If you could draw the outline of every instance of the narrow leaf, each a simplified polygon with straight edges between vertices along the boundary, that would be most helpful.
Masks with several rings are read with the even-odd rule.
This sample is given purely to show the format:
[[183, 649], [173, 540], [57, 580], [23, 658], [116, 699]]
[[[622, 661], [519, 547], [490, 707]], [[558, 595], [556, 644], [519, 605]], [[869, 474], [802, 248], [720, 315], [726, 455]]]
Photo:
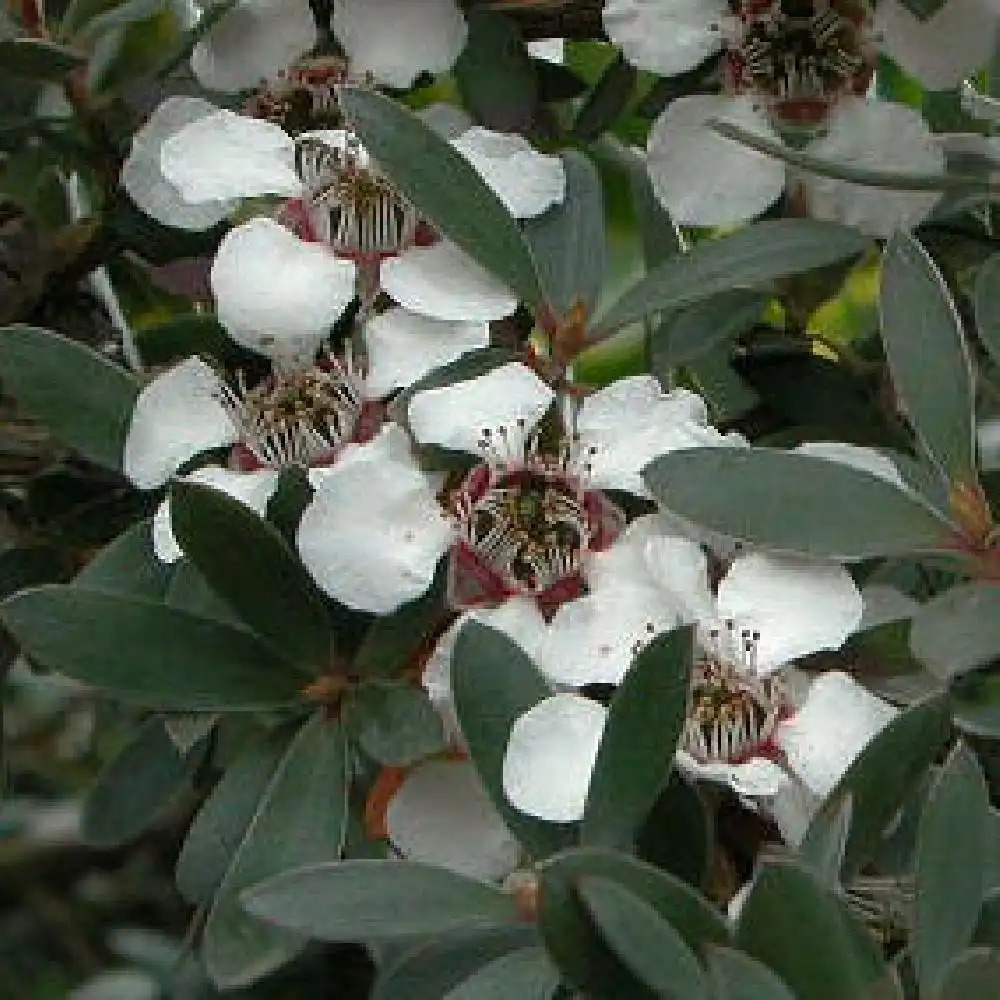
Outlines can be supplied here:
[[848, 560], [943, 549], [952, 526], [918, 497], [876, 476], [843, 464], [793, 452], [762, 448], [694, 448], [670, 453], [651, 462], [643, 476], [658, 502], [668, 510], [721, 533], [759, 545], [821, 557]]
[[86, 62], [86, 56], [72, 48], [43, 39], [28, 37], [0, 40], [0, 64], [4, 73], [39, 80], [58, 82], [70, 72]]
[[341, 107], [374, 158], [387, 171], [396, 185], [440, 230], [490, 272], [510, 286], [529, 305], [536, 306], [540, 299], [540, 290], [531, 254], [516, 224], [497, 197], [462, 156], [414, 115], [388, 97], [369, 90], [346, 88], [340, 92]]
[[932, 996], [946, 978], [948, 962], [971, 942], [985, 890], [984, 877], [990, 833], [989, 795], [982, 772], [973, 754], [959, 741], [942, 767], [925, 803], [919, 826], [915, 862], [916, 896], [915, 925], [911, 939], [911, 950], [922, 994]]
[[709, 977], [716, 1000], [796, 1000], [789, 988], [770, 969], [739, 951], [710, 944], [706, 948]]
[[139, 382], [130, 374], [89, 348], [49, 330], [26, 326], [0, 327], [0, 374], [5, 390], [48, 427], [58, 439], [99, 465], [116, 470], [120, 469], [124, 444], [134, 404], [140, 390]]
[[638, 655], [613, 699], [592, 775], [581, 831], [581, 843], [597, 847], [628, 846], [669, 779], [687, 708], [689, 672], [693, 654], [691, 629], [679, 629], [656, 637]]
[[615, 302], [594, 324], [604, 330], [614, 330], [655, 312], [677, 309], [733, 288], [764, 283], [785, 275], [799, 273], [838, 262], [860, 254], [870, 246], [870, 240], [851, 228], [832, 223], [801, 219], [787, 219], [752, 224], [732, 235], [700, 243], [688, 253], [667, 259]]
[[207, 970], [214, 983], [222, 989], [250, 984], [295, 956], [305, 943], [299, 936], [247, 916], [239, 903], [239, 891], [289, 867], [338, 859], [344, 843], [347, 822], [348, 762], [347, 749], [342, 727], [319, 710], [300, 728], [275, 770], [258, 803], [252, 819], [222, 883], [206, 921], [202, 947]]
[[126, 530], [92, 558], [74, 580], [74, 585], [90, 590], [101, 590], [157, 600], [164, 597], [173, 575], [173, 567], [159, 560], [152, 547], [151, 520], [143, 520]]
[[1000, 657], [1000, 586], [994, 583], [966, 583], [953, 587], [922, 605], [913, 616], [910, 634], [910, 647], [914, 656], [939, 678], [947, 679]]
[[979, 337], [995, 364], [1000, 364], [1000, 252], [987, 259], [981, 266], [977, 275], [973, 295], [976, 324]]
[[556, 991], [560, 984], [559, 973], [542, 948], [535, 946], [513, 951], [490, 962], [444, 996], [442, 1000], [508, 1000], [513, 997], [519, 1000], [548, 1000]]
[[327, 664], [331, 650], [330, 624], [321, 595], [292, 550], [276, 530], [243, 504], [220, 491], [191, 483], [176, 483], [171, 490], [171, 525], [180, 546], [209, 584], [255, 632], [304, 668], [320, 669]]
[[251, 634], [144, 599], [62, 585], [48, 585], [21, 592], [0, 605], [0, 618], [28, 655], [42, 664], [124, 700], [165, 709], [188, 710], [241, 710], [269, 708], [294, 703], [305, 679]]
[[957, 956], [946, 972], [946, 977], [936, 1000], [985, 1000], [1000, 995], [1000, 950], [989, 948], [975, 948], [968, 950]]
[[516, 924], [518, 916], [513, 896], [485, 883], [441, 868], [410, 861], [353, 860], [313, 865], [284, 872], [243, 893], [245, 907], [252, 914], [299, 933], [326, 941], [359, 942], [416, 935], [445, 935], [461, 930]]
[[351, 701], [347, 723], [359, 746], [373, 759], [387, 766], [403, 767], [447, 748], [441, 719], [424, 690], [404, 685], [368, 685], [359, 687]]
[[632, 95], [639, 73], [623, 55], [619, 54], [608, 66], [580, 108], [572, 127], [573, 137], [582, 142], [594, 141], [605, 131], [610, 128], [625, 109]]
[[976, 479], [973, 382], [971, 365], [960, 319], [945, 283], [933, 261], [915, 237], [897, 231], [889, 241], [883, 258], [880, 303], [882, 335], [895, 389], [926, 454], [951, 482], [974, 483]]

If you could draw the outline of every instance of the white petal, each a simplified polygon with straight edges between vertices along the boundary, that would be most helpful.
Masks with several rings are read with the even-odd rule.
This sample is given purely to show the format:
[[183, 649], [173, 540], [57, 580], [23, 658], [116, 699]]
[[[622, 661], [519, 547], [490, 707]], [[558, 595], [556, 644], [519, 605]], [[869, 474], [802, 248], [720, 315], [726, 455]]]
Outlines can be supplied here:
[[248, 89], [274, 77], [315, 46], [317, 39], [315, 21], [307, 0], [243, 0], [221, 18], [196, 45], [191, 55], [191, 67], [199, 82], [208, 89], [230, 92]]
[[521, 811], [554, 822], [576, 821], [582, 816], [591, 777], [607, 715], [607, 709], [595, 702], [573, 694], [557, 694], [540, 702], [517, 720], [512, 727], [503, 763], [502, 777], [504, 790], [509, 801]]
[[805, 705], [788, 721], [779, 725], [774, 738], [784, 751], [789, 765], [815, 795], [824, 798], [831, 792], [842, 775], [868, 742], [896, 716], [897, 710], [870, 693], [843, 672], [830, 672], [817, 677], [811, 687]]
[[221, 242], [211, 272], [211, 285], [216, 298], [218, 318], [236, 342], [276, 360], [311, 358], [353, 297], [355, 264], [333, 257], [322, 245], [307, 243], [270, 219], [256, 218], [231, 230]]
[[561, 37], [555, 37], [529, 41], [526, 46], [528, 53], [535, 59], [560, 65], [565, 63], [566, 39]]
[[501, 283], [452, 243], [443, 240], [431, 246], [413, 246], [398, 256], [382, 262], [382, 289], [400, 304], [413, 312], [443, 320], [489, 321], [505, 317], [514, 312], [517, 306], [517, 298]]
[[719, 585], [717, 598], [720, 618], [734, 618], [739, 627], [760, 631], [757, 653], [758, 668], [764, 672], [776, 669], [796, 657], [827, 649], [837, 649], [859, 624], [863, 609], [862, 598], [849, 573], [840, 565], [790, 557], [781, 557], [755, 553], [736, 559]]
[[655, 194], [677, 224], [705, 226], [725, 225], [744, 221], [761, 213], [781, 196], [785, 182], [785, 167], [778, 159], [768, 157], [715, 133], [705, 123], [712, 118], [728, 121], [773, 140], [778, 138], [764, 116], [753, 109], [749, 98], [734, 98], [710, 95], [697, 95], [675, 99], [655, 122], [648, 138], [647, 168]]
[[366, 382], [369, 393], [376, 397], [386, 396], [394, 389], [407, 387], [435, 369], [456, 360], [468, 351], [489, 346], [489, 328], [486, 322], [449, 322], [428, 318], [401, 308], [392, 308], [369, 321], [364, 331], [369, 367]]
[[371, 443], [351, 448], [325, 475], [301, 518], [297, 539], [299, 552], [306, 567], [326, 594], [352, 608], [385, 615], [424, 593], [432, 582], [436, 565], [452, 539], [452, 528], [442, 514], [427, 477], [408, 459], [400, 459], [400, 451], [407, 447], [405, 435], [400, 428], [388, 424]]
[[681, 448], [730, 444], [728, 440], [707, 424], [707, 410], [700, 396], [683, 389], [664, 394], [652, 376], [635, 376], [617, 381], [586, 399], [578, 415], [576, 425], [582, 447], [588, 451], [589, 480], [595, 487], [619, 489], [641, 496], [651, 496], [641, 477], [642, 470], [653, 458]]
[[185, 199], [177, 188], [164, 177], [161, 165], [161, 153], [164, 142], [181, 128], [220, 111], [213, 104], [196, 97], [169, 97], [157, 106], [148, 120], [134, 135], [130, 153], [122, 168], [121, 181], [130, 197], [143, 212], [162, 224], [183, 229], [201, 230], [210, 227], [226, 216], [232, 206], [232, 202], [215, 200], [195, 204]]
[[880, 40], [880, 48], [929, 89], [942, 90], [958, 86], [965, 77], [986, 66], [993, 55], [997, 39], [997, 7], [993, 0], [947, 0], [933, 16], [926, 20], [920, 20], [896, 0], [879, 0], [874, 21], [875, 34]]
[[730, 13], [728, 4], [721, 0], [605, 0], [603, 15], [604, 28], [611, 40], [621, 47], [631, 65], [665, 76], [672, 76], [694, 68], [722, 47], [723, 39], [719, 26]]
[[[216, 489], [239, 501], [262, 517], [266, 517], [267, 505], [277, 486], [279, 473], [273, 470], [260, 470], [253, 472], [238, 472], [213, 466], [209, 466], [194, 471], [182, 479], [186, 482], [190, 482]], [[183, 553], [172, 533], [170, 517], [169, 495], [159, 506], [154, 516], [152, 534], [154, 551], [163, 562], [173, 562], [182, 557]]]
[[420, 72], [440, 73], [449, 70], [466, 44], [467, 28], [463, 15], [453, 0], [334, 0], [333, 30], [346, 53], [353, 73], [358, 75], [371, 74], [377, 82], [396, 88], [408, 88]]
[[[808, 152], [831, 162], [871, 169], [933, 175], [943, 174], [945, 155], [921, 115], [912, 109], [891, 102], [858, 98], [841, 102], [826, 134], [808, 147]], [[902, 192], [850, 183], [816, 175], [806, 175], [803, 181], [811, 217], [845, 222], [873, 235], [888, 237], [895, 229], [912, 227], [925, 219], [942, 194], [932, 191]]]
[[408, 415], [411, 429], [419, 442], [471, 453], [478, 453], [484, 428], [494, 433], [502, 426], [513, 434], [517, 433], [517, 420], [524, 420], [521, 435], [530, 433], [552, 403], [555, 394], [532, 370], [517, 362], [510, 362], [475, 378], [441, 388], [431, 389], [416, 394], [410, 404]]
[[879, 584], [869, 584], [862, 588], [864, 611], [859, 630], [865, 630], [893, 622], [911, 619], [921, 607], [920, 602], [892, 586]]
[[471, 163], [513, 216], [520, 219], [533, 217], [562, 202], [565, 196], [565, 173], [562, 160], [557, 156], [539, 153], [523, 136], [496, 132], [474, 125], [450, 144]]
[[792, 450], [798, 453], [820, 458], [850, 466], [878, 477], [901, 489], [909, 489], [894, 462], [876, 449], [839, 442], [811, 441], [799, 444]]
[[728, 783], [738, 795], [753, 799], [774, 797], [789, 780], [785, 772], [778, 764], [764, 758], [757, 758], [743, 763], [731, 765]]
[[770, 803], [769, 811], [786, 844], [795, 847], [800, 845], [821, 802], [801, 781], [794, 779], [788, 781], [780, 788]]
[[445, 868], [472, 877], [492, 881], [502, 880], [517, 865], [519, 850], [518, 844], [502, 821], [486, 793], [474, 766], [469, 762], [434, 760], [423, 764], [410, 773], [389, 803], [386, 816], [390, 840], [406, 858]]
[[266, 195], [297, 196], [303, 187], [295, 171], [293, 141], [277, 124], [221, 110], [183, 127], [162, 144], [161, 165], [165, 177], [187, 201], [196, 203]]
[[218, 399], [221, 382], [213, 370], [198, 358], [189, 358], [157, 377], [142, 390], [136, 402], [124, 448], [123, 471], [141, 489], [152, 489], [163, 485], [181, 465], [200, 452], [234, 443], [237, 439], [234, 427]]
[[634, 660], [639, 644], [677, 624], [677, 609], [654, 588], [633, 587], [623, 583], [619, 587], [609, 586], [567, 602], [559, 608], [545, 632], [544, 643], [538, 654], [537, 664], [546, 677], [555, 684], [576, 687], [592, 684], [619, 684]]

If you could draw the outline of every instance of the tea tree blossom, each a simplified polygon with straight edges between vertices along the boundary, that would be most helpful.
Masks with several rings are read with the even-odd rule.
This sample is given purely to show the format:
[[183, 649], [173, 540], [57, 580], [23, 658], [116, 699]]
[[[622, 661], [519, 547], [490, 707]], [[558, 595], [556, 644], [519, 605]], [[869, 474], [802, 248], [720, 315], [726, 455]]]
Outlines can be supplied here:
[[[824, 794], [869, 738], [890, 719], [894, 711], [843, 674], [832, 672], [803, 685], [785, 668], [799, 656], [825, 649], [836, 649], [861, 621], [862, 598], [845, 570], [838, 566], [756, 553], [736, 558], [712, 595], [708, 588], [703, 556], [700, 573], [691, 572], [701, 555], [689, 540], [662, 536], [637, 523], [629, 531], [648, 533], [644, 559], [633, 563], [632, 572], [655, 580], [682, 620], [697, 622], [697, 643], [691, 678], [686, 721], [678, 750], [678, 766], [697, 777], [729, 784], [742, 796], [771, 800], [793, 776], [819, 795]], [[556, 822], [579, 819], [607, 715], [606, 707], [566, 690], [544, 700], [519, 719], [512, 727], [504, 764], [504, 786], [510, 802], [524, 811]], [[571, 667], [564, 682], [578, 687], [599, 680]], [[687, 560], [664, 561], [662, 555], [686, 552]]]

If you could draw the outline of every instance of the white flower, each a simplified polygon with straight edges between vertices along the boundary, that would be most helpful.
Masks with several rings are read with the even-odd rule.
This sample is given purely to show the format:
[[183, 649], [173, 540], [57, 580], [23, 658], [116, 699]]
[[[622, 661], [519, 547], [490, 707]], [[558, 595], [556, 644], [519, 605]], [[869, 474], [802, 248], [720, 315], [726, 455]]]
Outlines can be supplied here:
[[[750, 95], [732, 97], [699, 95], [675, 99], [653, 125], [648, 138], [647, 165], [654, 192], [678, 224], [710, 226], [742, 222], [760, 214], [781, 196], [789, 180], [785, 163], [718, 135], [708, 124], [715, 120], [732, 123], [771, 141], [780, 141], [771, 123]], [[944, 169], [944, 154], [921, 115], [911, 109], [894, 103], [847, 96], [840, 100], [828, 120], [825, 134], [807, 144], [804, 151], [830, 161], [869, 169], [920, 174], [941, 174]], [[811, 174], [794, 175], [794, 183], [802, 189], [811, 216], [844, 221], [874, 235], [888, 236], [894, 228], [915, 226], [929, 214], [940, 196], [938, 192], [877, 189]]]
[[409, 88], [421, 72], [439, 73], [449, 70], [465, 46], [467, 27], [463, 16], [454, 0], [333, 0], [333, 29], [348, 58], [352, 72], [359, 76], [371, 75], [377, 82], [396, 88]]
[[403, 858], [443, 867], [467, 876], [493, 882], [501, 881], [515, 869], [519, 859], [519, 844], [504, 824], [486, 793], [475, 767], [467, 760], [433, 759], [421, 763], [408, 772], [388, 802], [385, 812], [385, 832], [392, 847]]
[[191, 56], [191, 67], [199, 82], [210, 90], [232, 92], [250, 89], [274, 77], [315, 46], [318, 39], [314, 18], [307, 0], [239, 0], [235, 7], [222, 16], [196, 44]]
[[[895, 711], [841, 673], [824, 674], [811, 683], [803, 700], [782, 669], [794, 658], [823, 649], [836, 649], [857, 626], [862, 614], [862, 598], [843, 567], [757, 553], [735, 559], [714, 596], [708, 591], [705, 561], [699, 549], [686, 539], [668, 538], [634, 525], [629, 528], [644, 536], [647, 544], [630, 566], [618, 567], [619, 586], [657, 586], [680, 620], [698, 622], [698, 637], [686, 723], [678, 751], [678, 766], [699, 777], [726, 783], [744, 797], [771, 800], [793, 775], [817, 796], [825, 795], [870, 737], [891, 718]], [[504, 786], [509, 799], [517, 808], [546, 819], [564, 821], [581, 817], [608, 710], [581, 696], [567, 692], [545, 699], [516, 722], [511, 732], [504, 764]], [[567, 682], [579, 687], [603, 678], [573, 671]]]

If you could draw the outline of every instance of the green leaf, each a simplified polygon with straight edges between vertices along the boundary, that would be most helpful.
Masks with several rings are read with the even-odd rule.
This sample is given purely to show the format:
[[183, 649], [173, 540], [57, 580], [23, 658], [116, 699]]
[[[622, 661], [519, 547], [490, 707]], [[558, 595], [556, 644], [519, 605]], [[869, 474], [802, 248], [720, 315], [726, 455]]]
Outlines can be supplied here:
[[322, 597], [296, 555], [276, 530], [248, 507], [218, 490], [192, 483], [177, 482], [170, 492], [172, 530], [181, 548], [209, 584], [255, 632], [304, 668], [322, 669], [329, 661], [331, 650], [330, 624]]
[[638, 72], [621, 53], [608, 66], [587, 98], [582, 104], [572, 126], [572, 137], [581, 142], [593, 141], [612, 126], [625, 109], [632, 96], [638, 77]]
[[363, 751], [379, 763], [389, 766], [403, 767], [447, 748], [441, 719], [424, 690], [407, 685], [368, 685], [359, 687], [351, 699], [346, 723]]
[[659, 265], [683, 252], [684, 247], [679, 230], [653, 190], [646, 164], [645, 158], [639, 157], [633, 162], [629, 162], [627, 168], [629, 191], [635, 218], [642, 244], [643, 258], [647, 272], [652, 271]]
[[167, 364], [189, 357], [193, 354], [207, 355], [224, 365], [238, 366], [240, 359], [240, 349], [227, 334], [216, 315], [208, 313], [188, 313], [173, 316], [165, 322], [143, 327], [137, 334], [139, 350], [144, 362], [149, 365]]
[[581, 901], [577, 891], [580, 879], [594, 876], [614, 881], [648, 905], [677, 931], [687, 946], [697, 954], [706, 943], [728, 943], [729, 936], [725, 923], [712, 906], [696, 891], [676, 878], [645, 863], [621, 854], [583, 848], [566, 851], [547, 860], [540, 867], [540, 928], [550, 953], [568, 979], [587, 994], [619, 998], [648, 997], [649, 991], [640, 986], [624, 964], [607, 945]]
[[74, 586], [92, 590], [101, 590], [154, 600], [162, 600], [172, 579], [173, 567], [159, 560], [152, 549], [151, 521], [147, 519], [139, 522], [121, 534], [97, 554], [74, 579]]
[[21, 592], [0, 605], [0, 618], [28, 654], [42, 664], [127, 701], [165, 709], [190, 710], [245, 710], [277, 707], [295, 702], [305, 678], [250, 634], [146, 599], [62, 585], [48, 585]]
[[920, 822], [915, 861], [916, 896], [915, 923], [910, 942], [911, 951], [922, 995], [931, 996], [942, 985], [949, 962], [970, 943], [976, 926], [985, 889], [984, 874], [990, 833], [989, 795], [984, 777], [975, 757], [963, 743], [958, 742], [941, 769], [925, 803]]
[[1000, 995], [1000, 950], [989, 948], [974, 948], [966, 951], [957, 957], [947, 970], [944, 982], [935, 1000], [985, 1000]]
[[709, 977], [716, 1000], [796, 1000], [789, 988], [768, 968], [739, 951], [714, 945], [707, 945], [706, 952]]
[[771, 297], [762, 293], [741, 289], [734, 289], [688, 307], [660, 323], [650, 336], [651, 371], [662, 379], [674, 368], [697, 359], [717, 345], [732, 340], [759, 322]]
[[536, 947], [529, 947], [512, 952], [493, 960], [443, 996], [442, 1000], [508, 1000], [513, 997], [519, 1000], [548, 1000], [560, 985], [560, 976], [543, 949]]
[[666, 786], [655, 802], [638, 835], [636, 847], [640, 858], [696, 887], [703, 885], [710, 867], [715, 837], [714, 815], [696, 785], [688, 780], [675, 768], [672, 772]]
[[[843, 878], [848, 878], [857, 873], [875, 848], [880, 837], [914, 785], [920, 780], [948, 735], [950, 723], [947, 698], [940, 696], [917, 703], [896, 717], [869, 742], [844, 774], [828, 798], [830, 802], [850, 795], [853, 805], [851, 827], [845, 851]], [[813, 858], [822, 853], [822, 843], [829, 843], [829, 814], [821, 814], [807, 832], [801, 847], [804, 857]]]
[[168, 806], [191, 789], [193, 772], [203, 758], [205, 748], [200, 743], [188, 754], [181, 753], [166, 732], [161, 718], [155, 716], [146, 720], [134, 735], [100, 773], [85, 800], [82, 824], [84, 840], [93, 846], [110, 847], [127, 843], [149, 828]]
[[798, 1000], [902, 1000], [902, 994], [892, 969], [884, 963], [872, 937], [864, 927], [855, 922], [837, 896], [827, 890], [808, 872], [789, 863], [762, 868], [758, 874], [740, 915], [737, 938], [741, 948], [773, 970], [787, 983]]
[[970, 671], [954, 679], [950, 689], [952, 718], [956, 726], [968, 734], [988, 739], [1000, 739], [1000, 674], [991, 669]]
[[0, 40], [0, 73], [54, 82], [61, 81], [69, 72], [86, 63], [86, 55], [66, 46], [42, 39], [26, 37]]
[[287, 871], [243, 893], [244, 904], [250, 913], [305, 935], [327, 941], [359, 942], [416, 935], [446, 935], [461, 930], [512, 925], [519, 919], [513, 896], [492, 885], [437, 867], [406, 860], [352, 860], [336, 863], [318, 864]]
[[928, 20], [941, 10], [947, 0], [900, 0], [900, 3], [919, 20], [924, 21]]
[[630, 970], [660, 996], [680, 1000], [706, 1000], [708, 994], [704, 975], [697, 959], [677, 932], [652, 907], [617, 882], [596, 876], [584, 876], [579, 880], [578, 893], [606, 942]]
[[944, 476], [955, 483], [976, 483], [974, 408], [972, 370], [961, 322], [940, 272], [922, 245], [909, 235], [898, 231], [890, 240], [883, 255], [880, 300], [882, 336], [895, 390], [926, 454], [938, 466]]
[[550, 687], [521, 648], [500, 632], [472, 620], [462, 627], [452, 654], [451, 680], [454, 704], [470, 755], [494, 805], [518, 840], [535, 858], [543, 858], [571, 842], [574, 829], [539, 821], [516, 810], [507, 803], [502, 784], [502, 765], [510, 730], [515, 720], [552, 693]]
[[464, 105], [479, 123], [489, 128], [503, 132], [523, 132], [531, 125], [538, 99], [538, 81], [531, 58], [514, 23], [502, 14], [494, 11], [475, 9], [467, 17], [468, 35], [463, 51], [452, 69]]
[[0, 374], [5, 390], [48, 426], [55, 436], [90, 460], [111, 469], [120, 470], [123, 450], [134, 404], [140, 390], [139, 382], [130, 374], [89, 348], [49, 330], [26, 326], [0, 327]]
[[433, 940], [406, 951], [399, 959], [381, 968], [373, 988], [371, 1000], [438, 1000], [477, 971], [502, 956], [538, 944], [538, 934], [532, 927], [524, 926], [493, 929], [471, 935], [453, 935], [444, 940]]
[[876, 476], [840, 463], [798, 453], [764, 448], [708, 448], [681, 449], [656, 459], [644, 469], [644, 479], [658, 502], [668, 510], [723, 534], [776, 549], [844, 560], [945, 549], [951, 525], [916, 496]]
[[947, 679], [1000, 657], [1000, 587], [993, 583], [973, 583], [958, 584], [920, 606], [913, 618], [910, 633], [910, 647], [914, 656], [939, 678]]
[[346, 88], [340, 92], [340, 105], [376, 161], [387, 171], [395, 184], [444, 234], [498, 278], [507, 283], [529, 306], [538, 306], [541, 294], [531, 253], [517, 225], [497, 197], [465, 159], [418, 118], [387, 97], [370, 90]]
[[981, 266], [977, 275], [973, 292], [973, 298], [976, 322], [979, 338], [995, 363], [1000, 365], [1000, 252], [987, 259]]
[[849, 839], [853, 812], [853, 797], [848, 790], [844, 795], [828, 798], [810, 824], [809, 839], [800, 846], [799, 855], [824, 884], [834, 888], [838, 886]]
[[613, 330], [658, 311], [678, 309], [736, 287], [760, 284], [788, 274], [796, 274], [859, 255], [870, 246], [870, 240], [851, 228], [831, 223], [800, 218], [754, 223], [732, 235], [699, 243], [688, 253], [667, 259], [618, 299], [594, 325], [604, 330]]
[[346, 834], [349, 760], [343, 731], [338, 721], [330, 721], [323, 710], [315, 712], [293, 738], [266, 787], [215, 898], [205, 924], [202, 947], [206, 968], [213, 982], [222, 989], [248, 985], [275, 969], [299, 952], [305, 942], [299, 936], [249, 917], [240, 906], [240, 890], [294, 866], [333, 861], [340, 856]]
[[591, 160], [577, 150], [561, 151], [566, 177], [566, 196], [562, 203], [552, 207], [540, 216], [525, 221], [525, 234], [532, 249], [543, 291], [545, 304], [558, 316], [565, 316], [576, 302], [582, 302], [590, 315], [602, 285], [606, 268], [606, 245], [604, 207], [600, 177]]
[[684, 628], [657, 636], [637, 656], [612, 700], [590, 783], [581, 829], [581, 843], [596, 847], [625, 847], [629, 845], [669, 778], [685, 720], [688, 699], [689, 675], [693, 654], [691, 629]]
[[251, 741], [226, 770], [198, 812], [189, 828], [177, 861], [175, 874], [176, 884], [182, 896], [193, 905], [205, 906], [211, 902], [254, 818], [260, 801], [288, 747], [293, 732], [285, 728], [271, 733], [264, 739]]

